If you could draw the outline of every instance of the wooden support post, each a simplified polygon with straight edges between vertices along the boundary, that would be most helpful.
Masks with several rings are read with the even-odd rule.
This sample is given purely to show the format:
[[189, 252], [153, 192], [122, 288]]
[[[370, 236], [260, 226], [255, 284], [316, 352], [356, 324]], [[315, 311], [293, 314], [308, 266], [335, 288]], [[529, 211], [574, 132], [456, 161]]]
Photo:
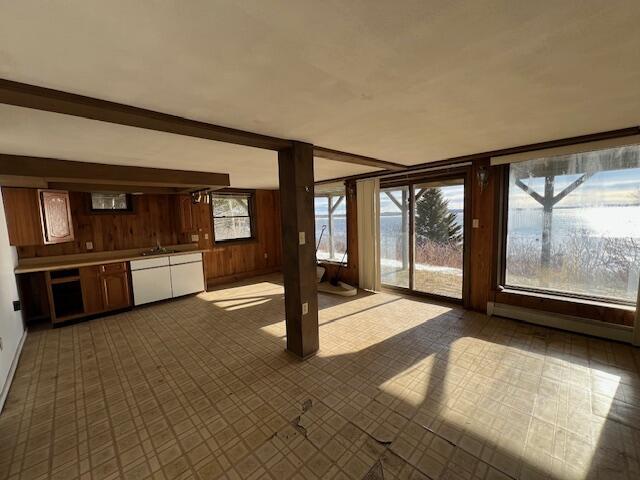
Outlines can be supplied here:
[[282, 268], [284, 277], [287, 350], [303, 359], [315, 353], [319, 347], [318, 310], [315, 250], [314, 183], [313, 160], [313, 145], [294, 141], [292, 147], [278, 152], [279, 183], [281, 202], [283, 259]]

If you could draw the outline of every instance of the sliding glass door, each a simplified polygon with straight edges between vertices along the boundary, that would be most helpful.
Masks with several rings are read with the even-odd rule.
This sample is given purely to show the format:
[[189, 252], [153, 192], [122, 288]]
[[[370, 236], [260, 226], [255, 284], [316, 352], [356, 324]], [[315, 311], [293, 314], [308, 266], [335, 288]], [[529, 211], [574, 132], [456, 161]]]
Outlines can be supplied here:
[[409, 202], [410, 194], [408, 185], [395, 188], [389, 188], [381, 189], [380, 196], [380, 236], [381, 280], [382, 284], [398, 287], [410, 288], [410, 262], [409, 255], [410, 249], [409, 232]]
[[418, 293], [464, 301], [465, 225], [465, 173], [452, 177], [428, 179], [391, 187], [380, 188], [380, 232], [381, 280], [383, 285], [405, 289]]
[[464, 203], [464, 179], [453, 179], [449, 180], [415, 184], [414, 191], [415, 259], [414, 274], [414, 289], [421, 292], [458, 299], [462, 299], [463, 289]]

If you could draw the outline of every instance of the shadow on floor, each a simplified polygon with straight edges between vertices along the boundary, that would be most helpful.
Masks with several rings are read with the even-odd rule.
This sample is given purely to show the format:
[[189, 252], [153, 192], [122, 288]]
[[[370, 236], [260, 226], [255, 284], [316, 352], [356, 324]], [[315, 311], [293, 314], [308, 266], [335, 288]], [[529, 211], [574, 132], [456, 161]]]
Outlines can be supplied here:
[[[432, 357], [433, 362], [429, 373], [424, 375], [422, 400], [418, 403], [408, 401], [400, 396], [386, 401], [409, 422], [413, 421], [451, 445], [475, 456], [509, 478], [632, 478], [640, 469], [640, 431], [636, 421], [640, 420], [637, 355], [630, 352], [629, 346], [507, 320], [494, 320], [469, 313], [453, 315], [448, 312], [359, 351], [310, 360], [314, 364], [331, 364], [330, 373], [342, 372], [341, 377], [369, 377], [367, 360], [389, 359], [384, 365], [376, 364], [376, 376], [379, 388]], [[470, 420], [461, 425], [445, 417], [451, 401], [450, 356], [456, 342], [466, 337], [473, 338], [512, 348], [514, 358], [520, 356], [524, 362], [531, 353], [554, 357], [559, 365], [535, 364], [536, 373], [527, 379], [527, 372], [514, 365], [511, 372], [505, 371], [504, 378], [479, 375], [489, 385], [496, 385], [494, 389], [485, 389], [486, 397], [477, 401], [478, 412], [494, 409], [505, 416], [496, 415], [489, 421], [503, 424], [513, 422], [513, 430], [473, 421], [473, 407]], [[347, 299], [320, 294], [319, 301], [321, 311], [352, 304], [348, 313], [333, 317], [320, 314], [320, 333], [330, 324], [367, 313], [381, 315], [380, 309], [390, 308], [403, 297], [386, 295], [373, 305], [361, 307], [360, 302], [368, 293]], [[560, 388], [563, 380], [569, 382], [567, 404], [556, 406], [555, 424], [534, 416], [535, 400], [542, 388]], [[586, 385], [590, 387], [599, 381], [591, 369], [596, 370], [615, 383], [617, 375], [619, 384], [610, 397], [585, 390], [585, 384], [568, 377], [572, 368], [590, 377]], [[631, 366], [627, 360], [620, 369], [613, 354], [608, 363], [589, 354], [589, 349], [600, 350], [610, 353], [611, 349], [625, 351], [621, 356], [634, 359]], [[571, 397], [592, 402], [591, 417], [580, 416], [581, 412], [572, 413]], [[260, 326], [283, 323], [285, 309], [281, 305], [278, 318], [266, 318], [256, 323]], [[508, 377], [517, 373], [534, 384], [527, 384], [530, 390], [518, 389], [519, 380]], [[566, 423], [583, 423], [584, 431], [578, 433]], [[636, 389], [632, 394], [624, 394], [625, 383], [630, 381]], [[283, 296], [273, 295], [266, 301], [283, 303]], [[482, 391], [483, 384], [477, 383], [477, 392], [468, 391], [470, 398]], [[572, 352], [560, 347], [576, 343], [577, 351]], [[523, 431], [522, 416], [529, 416], [531, 420]], [[555, 401], [560, 394], [553, 392], [548, 397]], [[250, 301], [255, 298], [246, 298], [245, 308], [251, 308]], [[562, 370], [555, 379], [553, 368]], [[504, 368], [499, 362], [494, 362], [497, 368]], [[506, 335], [499, 330], [506, 325]], [[483, 437], [483, 430], [493, 433]], [[540, 368], [550, 370], [543, 375]], [[547, 379], [558, 381], [546, 384]]]

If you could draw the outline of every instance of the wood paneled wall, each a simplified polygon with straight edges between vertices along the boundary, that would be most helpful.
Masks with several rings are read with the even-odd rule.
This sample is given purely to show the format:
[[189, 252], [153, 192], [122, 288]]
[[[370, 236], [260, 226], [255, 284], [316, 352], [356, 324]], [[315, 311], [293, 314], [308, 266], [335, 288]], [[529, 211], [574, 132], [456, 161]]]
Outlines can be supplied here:
[[134, 209], [133, 213], [122, 213], [114, 214], [90, 212], [90, 194], [82, 192], [70, 192], [70, 199], [75, 236], [75, 241], [52, 245], [30, 246], [18, 247], [19, 258], [38, 257], [69, 254], [87, 253], [86, 242], [93, 242], [93, 252], [152, 247], [158, 241], [163, 245], [181, 244], [176, 233], [174, 207], [171, 195], [137, 195], [132, 197]]
[[477, 180], [477, 174], [480, 168], [489, 168], [490, 159], [484, 159], [473, 163], [469, 188], [471, 189], [471, 218], [478, 220], [478, 226], [471, 229], [470, 237], [469, 276], [470, 280], [468, 306], [474, 310], [486, 312], [487, 302], [492, 299], [492, 281], [493, 265], [497, 261], [494, 243], [494, 226], [496, 219], [496, 188], [499, 181], [495, 171], [489, 170], [488, 184], [482, 189]]
[[[255, 194], [256, 220], [255, 225], [257, 238], [241, 242], [213, 244], [205, 255], [205, 260], [208, 284], [213, 285], [223, 283], [258, 274], [272, 272], [280, 270], [282, 260], [281, 239], [280, 198], [278, 190], [257, 190]], [[208, 212], [208, 205], [201, 205], [195, 218], [199, 229], [211, 231], [211, 216]]]
[[[86, 242], [93, 242], [93, 252], [152, 247], [159, 241], [163, 245], [170, 245], [192, 243], [191, 235], [197, 233], [199, 237], [199, 247], [206, 250], [204, 257], [208, 284], [223, 283], [259, 274], [279, 271], [282, 262], [281, 241], [281, 226], [279, 192], [275, 190], [257, 190], [255, 194], [256, 214], [255, 218], [256, 238], [240, 242], [216, 244], [212, 242], [213, 236], [210, 204], [192, 205], [194, 228], [193, 232], [182, 232], [176, 195], [148, 194], [133, 196], [134, 208], [133, 213], [107, 214], [90, 212], [90, 193], [70, 192], [70, 198], [75, 235], [75, 241], [61, 244], [17, 247], [20, 258], [25, 258], [86, 253]], [[37, 214], [37, 202], [32, 202], [28, 208], [35, 209]]]

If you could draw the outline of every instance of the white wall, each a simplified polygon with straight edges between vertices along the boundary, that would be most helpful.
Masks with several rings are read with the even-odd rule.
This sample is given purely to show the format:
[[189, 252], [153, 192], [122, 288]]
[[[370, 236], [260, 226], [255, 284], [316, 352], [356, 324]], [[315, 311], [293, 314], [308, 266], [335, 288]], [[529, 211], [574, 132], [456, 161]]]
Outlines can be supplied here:
[[13, 271], [17, 261], [17, 256], [15, 248], [10, 246], [8, 236], [4, 207], [0, 197], [0, 336], [2, 340], [2, 350], [0, 350], [0, 411], [8, 392], [9, 383], [8, 381], [13, 365], [17, 360], [18, 350], [21, 345], [24, 330], [21, 312], [14, 312], [12, 302], [18, 299], [18, 294], [16, 280]]

